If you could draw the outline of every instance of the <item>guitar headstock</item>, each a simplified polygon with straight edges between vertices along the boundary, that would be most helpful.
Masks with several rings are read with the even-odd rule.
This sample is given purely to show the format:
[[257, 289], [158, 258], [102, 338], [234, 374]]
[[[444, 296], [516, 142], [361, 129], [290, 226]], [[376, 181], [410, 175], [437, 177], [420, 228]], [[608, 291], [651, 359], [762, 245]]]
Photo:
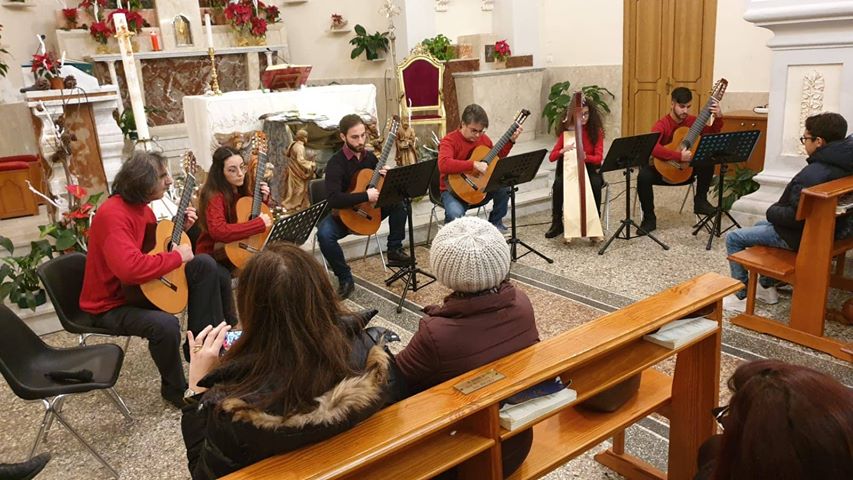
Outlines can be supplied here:
[[529, 110], [525, 109], [521, 109], [517, 114], [515, 117], [514, 122], [516, 125], [521, 126], [530, 114], [531, 113]]
[[181, 167], [185, 174], [190, 175], [195, 175], [198, 167], [196, 158], [193, 152], [188, 150], [182, 157], [181, 162]]
[[252, 137], [251, 144], [251, 152], [252, 156], [267, 155], [267, 138], [266, 134], [262, 131], [255, 131]]
[[714, 97], [719, 102], [722, 98], [728, 85], [728, 81], [723, 77], [716, 82], [712, 88], [710, 93], [712, 97]]
[[387, 129], [388, 136], [395, 136], [397, 135], [400, 123], [400, 117], [395, 113], [389, 121], [389, 125]]

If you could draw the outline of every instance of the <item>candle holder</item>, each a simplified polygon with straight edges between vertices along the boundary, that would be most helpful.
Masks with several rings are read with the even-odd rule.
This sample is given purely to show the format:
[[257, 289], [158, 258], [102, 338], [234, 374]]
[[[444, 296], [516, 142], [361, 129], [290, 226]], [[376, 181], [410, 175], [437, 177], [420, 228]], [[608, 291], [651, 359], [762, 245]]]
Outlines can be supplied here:
[[211, 66], [211, 77], [210, 88], [214, 95], [222, 95], [218, 82], [218, 78], [215, 60], [215, 52], [213, 47], [208, 48], [208, 53], [210, 58]]

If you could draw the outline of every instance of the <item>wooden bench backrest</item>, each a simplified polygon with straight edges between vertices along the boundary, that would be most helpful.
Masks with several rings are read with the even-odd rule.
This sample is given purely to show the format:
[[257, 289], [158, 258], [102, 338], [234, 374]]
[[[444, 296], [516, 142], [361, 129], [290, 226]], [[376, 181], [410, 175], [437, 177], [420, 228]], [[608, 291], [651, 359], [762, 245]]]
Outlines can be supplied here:
[[[324, 442], [268, 459], [229, 475], [227, 479], [299, 478], [369, 478], [384, 467], [382, 475], [389, 475], [390, 464], [399, 465], [399, 472], [407, 472], [405, 478], [418, 478], [433, 474], [485, 452], [486, 464], [477, 468], [499, 467], [500, 459], [489, 451], [496, 451], [497, 438], [512, 436], [496, 424], [497, 410], [500, 401], [546, 379], [565, 374], [574, 380], [573, 387], [578, 393], [578, 401], [606, 388], [677, 352], [643, 341], [642, 336], [673, 320], [680, 318], [710, 304], [716, 303], [715, 319], [721, 320], [719, 304], [721, 298], [738, 290], [741, 284], [730, 278], [708, 273], [540, 343], [462, 375], [384, 409], [355, 427]], [[476, 378], [492, 369], [506, 377], [466, 395], [455, 389], [453, 385]], [[716, 331], [716, 378], [710, 379], [714, 386], [714, 395], [702, 408], [716, 401], [719, 360], [719, 331]], [[429, 454], [445, 463], [428, 472]], [[712, 420], [706, 427], [700, 436], [710, 435], [713, 428]], [[456, 431], [455, 437], [438, 434]]]

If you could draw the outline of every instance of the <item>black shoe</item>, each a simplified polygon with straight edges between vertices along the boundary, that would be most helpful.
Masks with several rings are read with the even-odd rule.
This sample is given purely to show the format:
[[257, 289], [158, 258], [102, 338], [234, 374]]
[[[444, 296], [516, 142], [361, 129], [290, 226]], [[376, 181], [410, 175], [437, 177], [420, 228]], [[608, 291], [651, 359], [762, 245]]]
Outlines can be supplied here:
[[185, 389], [181, 390], [178, 390], [166, 387], [165, 385], [161, 385], [161, 397], [168, 403], [176, 408], [180, 410], [186, 405], [184, 401], [184, 397]]
[[544, 236], [549, 239], [556, 237], [564, 233], [564, 226], [560, 223], [552, 223], [549, 229]]
[[355, 288], [354, 281], [352, 279], [344, 281], [339, 281], [339, 287], [337, 291], [338, 297], [342, 300], [347, 299], [353, 292]]
[[51, 458], [51, 454], [46, 452], [33, 457], [24, 462], [9, 464], [0, 464], [0, 479], [19, 480], [28, 480], [34, 478], [45, 466]]
[[644, 217], [637, 232], [637, 235], [642, 236], [652, 232], [652, 231], [656, 230], [656, 217]]
[[716, 211], [715, 207], [711, 204], [705, 199], [700, 199], [698, 198], [694, 200], [694, 213], [701, 215], [713, 215]]
[[402, 248], [396, 248], [398, 249], [388, 250], [387, 253], [387, 266], [401, 267], [411, 265], [411, 257], [406, 254]]

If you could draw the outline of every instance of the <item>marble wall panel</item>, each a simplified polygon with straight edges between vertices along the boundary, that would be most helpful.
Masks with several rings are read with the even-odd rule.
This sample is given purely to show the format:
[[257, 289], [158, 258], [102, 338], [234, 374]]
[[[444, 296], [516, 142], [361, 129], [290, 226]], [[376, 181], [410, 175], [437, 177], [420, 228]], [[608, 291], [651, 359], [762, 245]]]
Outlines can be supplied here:
[[480, 67], [480, 59], [459, 59], [445, 62], [445, 67], [443, 81], [443, 94], [446, 116], [446, 132], [451, 132], [460, 126], [460, 121], [461, 109], [458, 103], [456, 85], [452, 73], [478, 71]]
[[[182, 58], [152, 59], [142, 61], [142, 73], [145, 83], [145, 105], [154, 109], [148, 115], [149, 123], [153, 126], [184, 123], [182, 99], [185, 95], [202, 95], [209, 84], [211, 71], [209, 59], [205, 57], [184, 57]], [[220, 90], [224, 92], [243, 90], [247, 90], [246, 65], [246, 54], [228, 54], [217, 56], [217, 71]]]

